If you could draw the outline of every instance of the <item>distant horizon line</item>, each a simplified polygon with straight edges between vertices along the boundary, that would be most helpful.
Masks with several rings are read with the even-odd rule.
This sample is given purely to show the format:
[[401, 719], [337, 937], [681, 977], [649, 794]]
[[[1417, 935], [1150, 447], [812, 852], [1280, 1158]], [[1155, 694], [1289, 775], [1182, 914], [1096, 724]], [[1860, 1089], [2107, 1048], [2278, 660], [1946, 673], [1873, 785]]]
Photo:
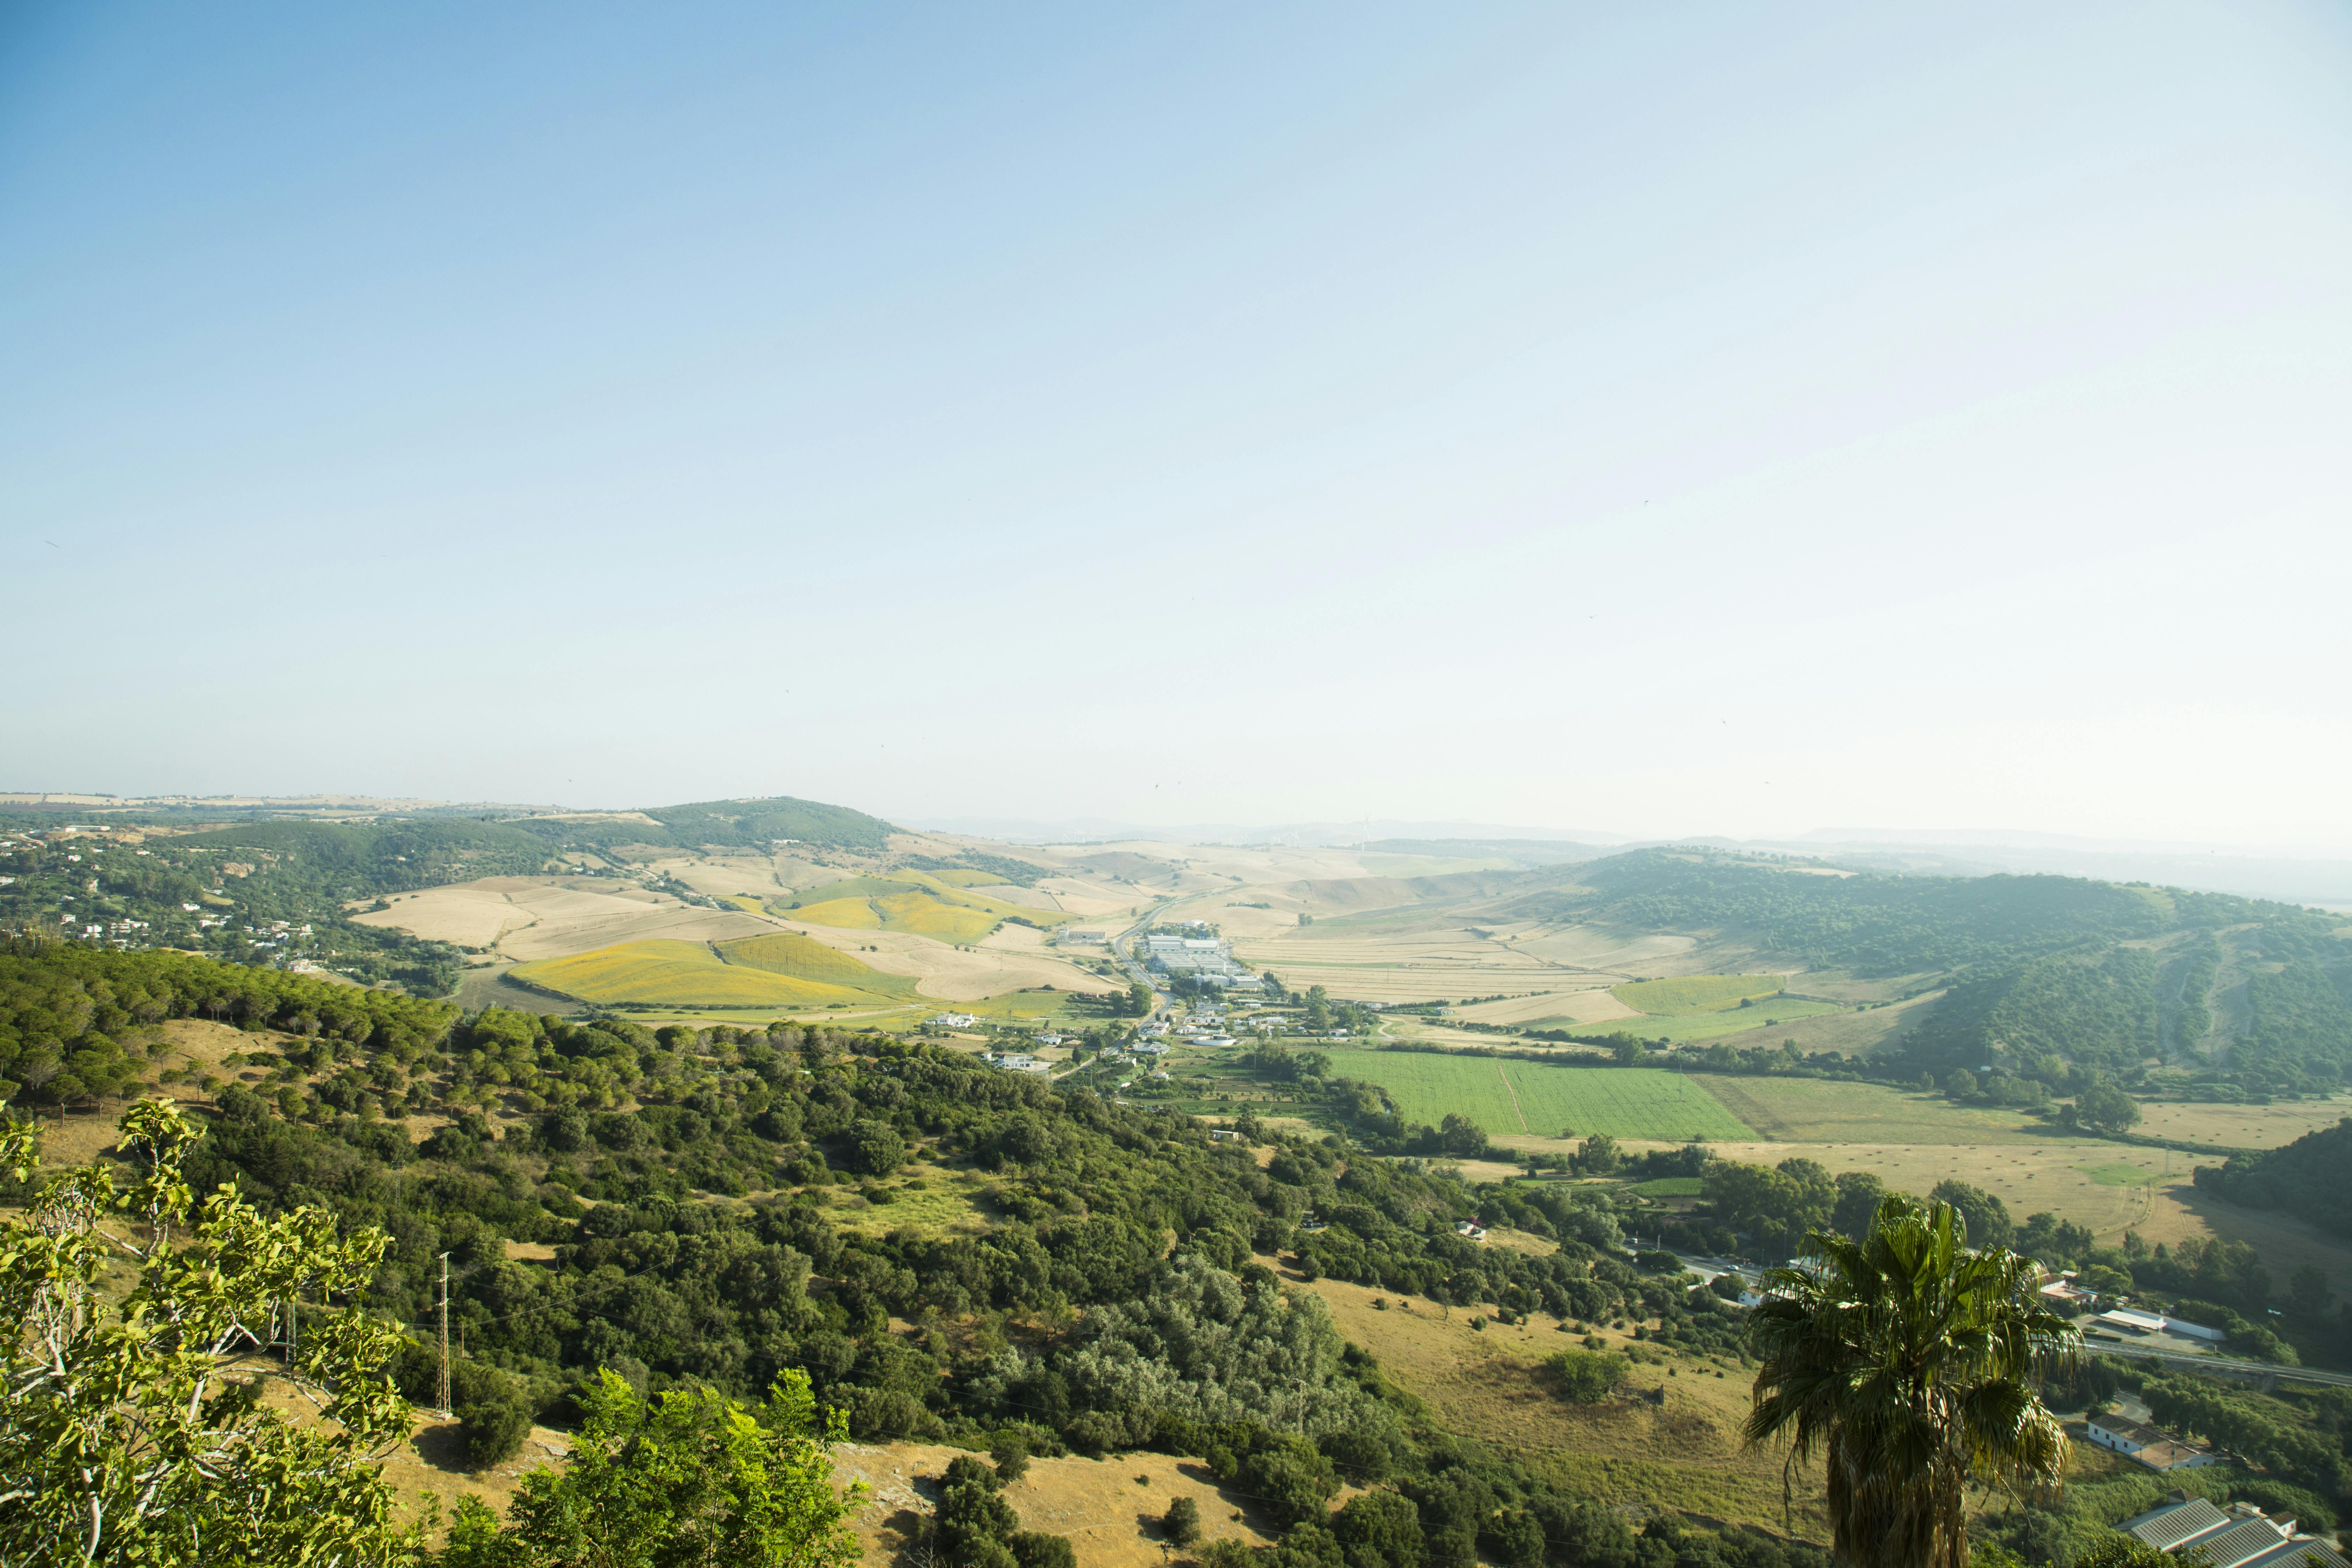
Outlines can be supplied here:
[[[1037, 843], [1153, 838], [1328, 847], [1399, 838], [1437, 841], [1555, 843], [1618, 848], [1686, 843], [1728, 848], [2021, 849], [2085, 853], [2226, 856], [2243, 859], [2352, 860], [2352, 844], [2281, 841], [2244, 842], [2193, 837], [2106, 837], [2020, 827], [1814, 827], [1792, 834], [1738, 835], [1717, 832], [1655, 834], [1466, 820], [1388, 817], [1303, 819], [1281, 823], [1144, 822], [1108, 816], [1026, 817], [973, 814], [923, 814], [898, 817], [865, 813], [909, 830]], [[84, 805], [117, 811], [149, 806], [264, 810], [303, 807], [383, 811], [497, 812], [519, 816], [657, 811], [661, 806], [453, 799], [324, 790], [274, 795], [251, 791], [123, 793], [91, 790], [0, 789], [0, 809]], [[802, 795], [706, 796], [709, 800], [809, 799]]]

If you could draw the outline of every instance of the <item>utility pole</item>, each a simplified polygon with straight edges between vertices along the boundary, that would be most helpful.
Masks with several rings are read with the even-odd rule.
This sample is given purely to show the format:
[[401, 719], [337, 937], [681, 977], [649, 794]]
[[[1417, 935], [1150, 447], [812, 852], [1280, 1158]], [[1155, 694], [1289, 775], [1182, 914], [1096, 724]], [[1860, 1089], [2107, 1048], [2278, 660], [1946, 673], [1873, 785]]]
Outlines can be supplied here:
[[439, 1351], [436, 1382], [436, 1407], [446, 1419], [450, 1411], [450, 1373], [448, 1320], [448, 1253], [441, 1254], [440, 1294], [438, 1307]]

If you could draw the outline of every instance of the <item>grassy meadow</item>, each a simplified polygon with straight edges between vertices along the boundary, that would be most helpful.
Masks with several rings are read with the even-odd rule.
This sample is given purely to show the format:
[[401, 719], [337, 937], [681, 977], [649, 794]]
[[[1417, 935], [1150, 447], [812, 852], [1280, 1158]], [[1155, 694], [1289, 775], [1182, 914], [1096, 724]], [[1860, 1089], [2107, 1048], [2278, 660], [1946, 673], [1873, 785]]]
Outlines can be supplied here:
[[1618, 1000], [1640, 1013], [1664, 1016], [1683, 1016], [1712, 1013], [1738, 1007], [1743, 1001], [1776, 995], [1786, 984], [1786, 976], [1769, 973], [1717, 975], [1706, 974], [1639, 981], [1614, 985], [1610, 988]]
[[1633, 1139], [1747, 1139], [1751, 1131], [1688, 1076], [1653, 1069], [1561, 1066], [1415, 1052], [1336, 1049], [1329, 1051], [1333, 1073], [1381, 1085], [1406, 1119], [1435, 1125], [1448, 1112], [1466, 1115], [1491, 1132], [1559, 1137], [1569, 1128], [1577, 1138], [1594, 1133]]

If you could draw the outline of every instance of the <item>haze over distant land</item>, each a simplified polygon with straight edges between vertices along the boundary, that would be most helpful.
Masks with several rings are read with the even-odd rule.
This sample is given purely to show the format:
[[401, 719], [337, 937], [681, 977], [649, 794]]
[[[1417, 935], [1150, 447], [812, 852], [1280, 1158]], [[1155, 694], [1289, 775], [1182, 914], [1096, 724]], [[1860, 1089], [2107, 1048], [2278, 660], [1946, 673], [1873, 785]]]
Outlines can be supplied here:
[[2352, 408], [2352, 10], [2306, 0], [2169, 6], [1811, 7], [1029, 7], [1016, 13], [758, 7], [182, 7], [16, 6], [0, 39], [0, 537], [15, 669], [0, 698], [13, 783], [606, 803], [794, 792], [906, 818], [1171, 823], [1608, 823], [1623, 835], [1785, 837], [1829, 822], [1910, 822], [2198, 844], [2352, 843], [2352, 722], [2342, 687], [2343, 439]]

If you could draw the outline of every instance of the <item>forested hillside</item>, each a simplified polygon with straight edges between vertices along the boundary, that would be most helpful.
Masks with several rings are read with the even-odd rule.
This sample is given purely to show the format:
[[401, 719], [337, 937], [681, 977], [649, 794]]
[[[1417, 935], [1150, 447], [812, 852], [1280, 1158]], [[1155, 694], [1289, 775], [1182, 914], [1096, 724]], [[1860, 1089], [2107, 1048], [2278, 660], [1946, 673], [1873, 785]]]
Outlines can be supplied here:
[[352, 824], [254, 822], [198, 833], [155, 837], [135, 845], [88, 837], [39, 840], [22, 834], [5, 836], [0, 850], [0, 929], [202, 951], [241, 963], [309, 958], [364, 982], [393, 981], [425, 995], [442, 995], [455, 985], [460, 958], [454, 948], [393, 930], [353, 924], [343, 912], [350, 900], [485, 876], [536, 873], [549, 867], [551, 848], [533, 836], [499, 824], [436, 820]]
[[652, 817], [657, 826], [633, 820], [520, 819], [515, 826], [562, 842], [603, 846], [642, 844], [685, 848], [709, 847], [765, 848], [782, 840], [827, 848], [880, 851], [893, 829], [887, 822], [852, 809], [785, 796], [697, 803], [645, 808], [639, 815]]
[[1937, 878], [1856, 873], [1840, 876], [1703, 851], [1652, 848], [1557, 872], [1582, 886], [1528, 894], [1510, 912], [1553, 918], [1568, 915], [1646, 929], [1732, 931], [1770, 952], [1873, 976], [1941, 972], [2038, 955], [2088, 941], [2109, 942], [2157, 934], [2172, 925], [2169, 910], [2148, 891], [2057, 877]]
[[[1904, 978], [1910, 992], [1950, 988], [1923, 1023], [1876, 1065], [1903, 1075], [1979, 1071], [1990, 1064], [2072, 1093], [2089, 1073], [2134, 1079], [2152, 1062], [2178, 1069], [2189, 1079], [2254, 1093], [2323, 1091], [2341, 1085], [2352, 1065], [2352, 950], [2334, 916], [2261, 900], [2049, 876], [1916, 877], [1869, 872], [1843, 874], [1702, 849], [1647, 849], [1528, 878], [1544, 885], [1497, 906], [1507, 915], [1700, 934], [1746, 943], [1773, 956], [1869, 979]], [[2232, 1016], [2226, 1026], [2215, 1009], [2229, 984]]]
[[[1458, 1181], [1415, 1165], [1362, 1158], [1340, 1142], [1249, 1129], [1272, 1162], [1177, 1113], [1120, 1107], [926, 1045], [783, 1026], [699, 1031], [454, 1009], [178, 955], [48, 948], [9, 954], [0, 969], [0, 1013], [18, 1083], [39, 1054], [112, 1049], [136, 1078], [153, 1022], [196, 1014], [291, 1032], [241, 1055], [189, 1173], [199, 1189], [231, 1181], [268, 1209], [310, 1202], [393, 1236], [370, 1310], [422, 1327], [441, 1252], [453, 1254], [461, 1413], [478, 1443], [492, 1447], [531, 1416], [567, 1420], [583, 1378], [605, 1366], [644, 1388], [698, 1383], [748, 1396], [797, 1367], [861, 1439], [950, 1436], [1090, 1453], [1140, 1447], [1197, 1457], [1289, 1527], [1271, 1568], [1343, 1568], [1350, 1541], [1410, 1541], [1417, 1557], [1637, 1568], [1815, 1568], [1820, 1555], [1750, 1531], [1655, 1524], [1643, 1533], [1519, 1461], [1444, 1434], [1338, 1334], [1316, 1298], [1285, 1289], [1265, 1262], [1272, 1254], [1448, 1304], [1658, 1317], [1665, 1341], [1727, 1310], [1638, 1274], [1615, 1249], [1606, 1195], [1563, 1191], [1513, 1206], [1521, 1225], [1562, 1237], [1548, 1257], [1473, 1246], [1453, 1233], [1479, 1200]], [[1329, 1511], [1343, 1481], [1394, 1483], [1376, 1503]], [[551, 1265], [508, 1261], [509, 1242], [552, 1243]], [[413, 1394], [430, 1387], [421, 1348], [400, 1369]], [[409, 1120], [428, 1111], [439, 1124], [418, 1138]], [[527, 1111], [495, 1127], [489, 1104]]]
[[2195, 1173], [2196, 1184], [2230, 1201], [2252, 1207], [2284, 1210], [2337, 1235], [2352, 1235], [2352, 1124], [2350, 1118], [2335, 1126], [2312, 1132], [2279, 1149], [2230, 1157], [2221, 1166], [2200, 1166]]
[[[352, 901], [488, 877], [536, 875], [565, 868], [564, 851], [622, 846], [761, 847], [787, 839], [814, 847], [874, 851], [885, 847], [890, 825], [847, 808], [781, 797], [656, 808], [659, 826], [638, 820], [533, 817], [495, 822], [443, 816], [345, 823], [255, 820], [200, 831], [155, 834], [133, 844], [90, 836], [54, 837], [57, 822], [18, 812], [1, 819], [0, 860], [0, 928], [131, 945], [191, 949], [242, 963], [310, 960], [364, 983], [393, 982], [422, 995], [446, 995], [457, 985], [463, 959], [456, 947], [346, 918]], [[119, 827], [153, 826], [120, 813], [107, 820]]]

